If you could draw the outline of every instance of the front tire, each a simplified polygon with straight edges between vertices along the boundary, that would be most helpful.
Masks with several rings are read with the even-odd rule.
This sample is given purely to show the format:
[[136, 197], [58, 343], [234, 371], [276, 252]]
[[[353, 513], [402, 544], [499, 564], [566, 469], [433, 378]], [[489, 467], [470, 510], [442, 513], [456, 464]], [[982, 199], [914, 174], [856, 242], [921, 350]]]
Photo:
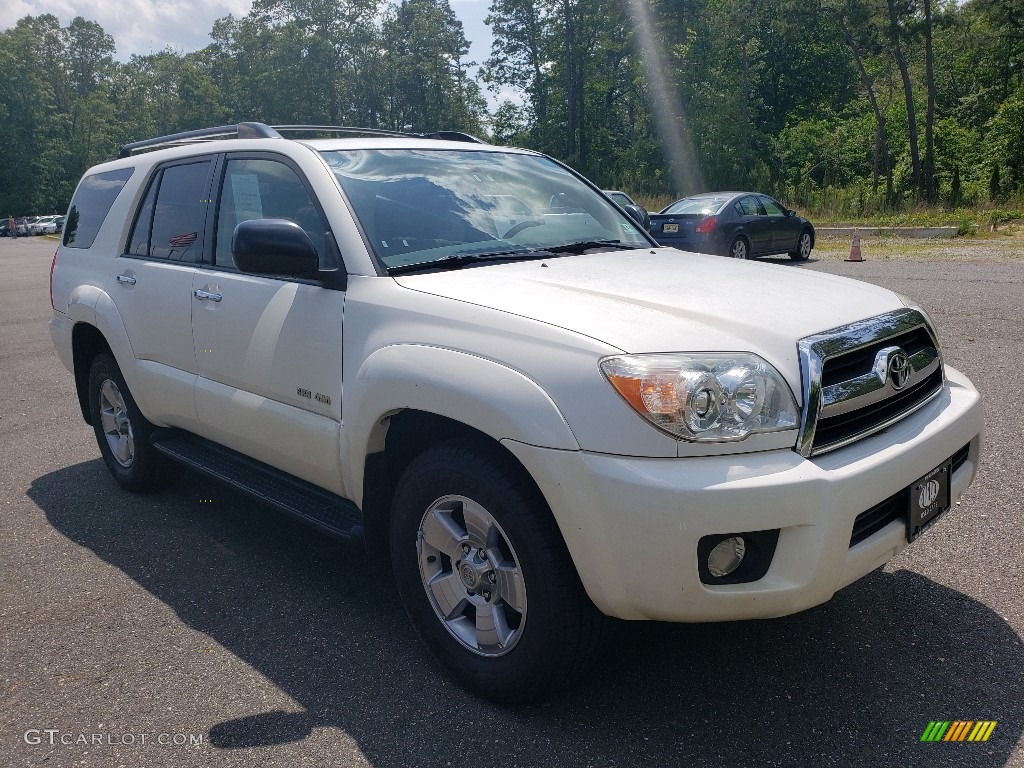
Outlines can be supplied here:
[[497, 448], [465, 441], [449, 441], [426, 450], [409, 464], [396, 489], [391, 520], [391, 553], [399, 593], [418, 634], [448, 673], [462, 686], [487, 699], [503, 703], [519, 703], [546, 698], [574, 682], [600, 649], [607, 622], [587, 598], [547, 504], [528, 476]]
[[808, 259], [811, 253], [813, 246], [813, 239], [809, 230], [803, 230], [800, 235], [797, 242], [797, 247], [795, 251], [789, 252], [790, 259], [796, 261], [804, 261]]
[[750, 253], [748, 241], [743, 237], [737, 237], [732, 242], [729, 249], [729, 256], [733, 258], [746, 260], [750, 258]]
[[92, 360], [89, 377], [89, 399], [91, 420], [103, 460], [116, 481], [127, 490], [137, 492], [154, 490], [171, 484], [181, 476], [184, 468], [161, 454], [148, 442], [154, 428], [139, 411], [113, 355], [102, 352]]

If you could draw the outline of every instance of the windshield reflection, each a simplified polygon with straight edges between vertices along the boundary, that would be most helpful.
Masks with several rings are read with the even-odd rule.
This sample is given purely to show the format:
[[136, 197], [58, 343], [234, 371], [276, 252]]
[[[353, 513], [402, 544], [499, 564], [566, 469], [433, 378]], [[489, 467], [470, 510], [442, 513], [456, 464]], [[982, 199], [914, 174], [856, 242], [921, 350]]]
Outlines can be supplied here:
[[378, 258], [388, 268], [442, 261], [461, 254], [496, 254], [525, 253], [582, 241], [610, 241], [644, 248], [651, 244], [638, 229], [602, 196], [549, 158], [506, 152], [411, 149], [337, 150], [322, 153], [339, 180]]

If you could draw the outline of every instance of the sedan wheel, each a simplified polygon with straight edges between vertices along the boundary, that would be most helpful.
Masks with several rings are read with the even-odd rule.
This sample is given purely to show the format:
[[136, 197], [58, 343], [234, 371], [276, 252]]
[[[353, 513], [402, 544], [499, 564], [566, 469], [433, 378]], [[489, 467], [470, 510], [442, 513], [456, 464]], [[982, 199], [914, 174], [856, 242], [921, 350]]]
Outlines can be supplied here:
[[746, 238], [738, 237], [732, 243], [730, 247], [729, 254], [732, 257], [738, 259], [749, 259], [749, 250]]
[[808, 259], [812, 250], [813, 245], [811, 233], [805, 230], [801, 233], [797, 243], [797, 250], [789, 253], [789, 257], [795, 261], [802, 261]]

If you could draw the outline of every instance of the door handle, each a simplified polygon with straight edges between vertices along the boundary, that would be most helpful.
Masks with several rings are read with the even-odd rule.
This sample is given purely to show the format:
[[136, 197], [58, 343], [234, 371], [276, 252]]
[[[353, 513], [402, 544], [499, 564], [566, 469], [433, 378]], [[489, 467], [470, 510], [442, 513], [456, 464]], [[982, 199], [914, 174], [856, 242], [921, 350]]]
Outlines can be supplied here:
[[193, 291], [196, 299], [203, 300], [207, 300], [216, 302], [220, 302], [223, 296], [219, 293], [209, 292], [201, 289], [197, 289]]
[[125, 274], [119, 274], [116, 278], [118, 282], [123, 284], [132, 285], [136, 284], [136, 278]]

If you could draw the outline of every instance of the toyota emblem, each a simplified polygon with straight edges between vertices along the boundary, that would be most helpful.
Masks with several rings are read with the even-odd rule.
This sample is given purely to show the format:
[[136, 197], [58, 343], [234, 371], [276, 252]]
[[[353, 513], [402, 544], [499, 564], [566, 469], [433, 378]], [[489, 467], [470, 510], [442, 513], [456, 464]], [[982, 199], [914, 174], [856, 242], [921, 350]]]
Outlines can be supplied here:
[[898, 350], [889, 355], [887, 367], [887, 377], [896, 391], [902, 390], [909, 382], [912, 371], [909, 359], [906, 353], [901, 350]]

